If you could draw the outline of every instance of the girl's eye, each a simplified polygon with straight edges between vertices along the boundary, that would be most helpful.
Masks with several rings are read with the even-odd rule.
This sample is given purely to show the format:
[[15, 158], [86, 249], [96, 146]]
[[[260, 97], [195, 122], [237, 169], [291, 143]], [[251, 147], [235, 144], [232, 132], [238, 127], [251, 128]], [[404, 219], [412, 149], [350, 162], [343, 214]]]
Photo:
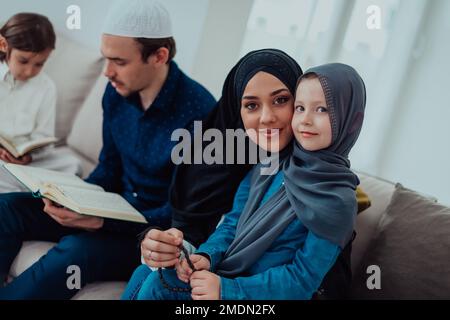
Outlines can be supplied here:
[[19, 61], [21, 63], [19, 64], [25, 65], [29, 62], [28, 61], [24, 61], [23, 60]]
[[246, 104], [245, 107], [247, 109], [251, 111], [255, 110], [257, 107], [258, 106], [254, 103], [248, 103], [250, 104]]
[[295, 111], [298, 112], [303, 112], [305, 110], [303, 106], [295, 106]]
[[318, 112], [323, 113], [327, 113], [328, 111], [329, 110], [325, 107], [318, 107], [317, 110]]
[[290, 99], [289, 97], [277, 97], [279, 98], [275, 99], [275, 104], [279, 105], [287, 103]]

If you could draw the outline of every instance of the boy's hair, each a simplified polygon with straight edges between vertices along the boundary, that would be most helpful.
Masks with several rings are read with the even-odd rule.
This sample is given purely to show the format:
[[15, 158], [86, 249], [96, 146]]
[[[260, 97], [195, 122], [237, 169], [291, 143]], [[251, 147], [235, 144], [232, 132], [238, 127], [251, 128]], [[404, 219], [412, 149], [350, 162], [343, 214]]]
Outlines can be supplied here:
[[140, 47], [141, 51], [141, 55], [142, 61], [146, 63], [149, 56], [155, 53], [159, 48], [164, 47], [169, 50], [169, 55], [167, 63], [169, 63], [174, 57], [176, 53], [176, 45], [175, 41], [173, 37], [166, 38], [157, 39], [141, 38], [135, 38]]
[[0, 62], [4, 62], [9, 56], [12, 49], [38, 53], [46, 50], [47, 49], [55, 49], [56, 36], [52, 25], [48, 18], [42, 15], [33, 13], [19, 13], [10, 18], [0, 30], [0, 35], [4, 37], [8, 44], [8, 52], [0, 52]]

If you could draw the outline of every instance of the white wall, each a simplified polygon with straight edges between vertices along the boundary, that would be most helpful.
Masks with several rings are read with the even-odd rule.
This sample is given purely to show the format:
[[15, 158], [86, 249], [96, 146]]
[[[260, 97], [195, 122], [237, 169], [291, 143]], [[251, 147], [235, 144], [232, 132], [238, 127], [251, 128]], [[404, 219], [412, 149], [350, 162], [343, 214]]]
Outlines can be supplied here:
[[[54, 25], [55, 29], [70, 38], [84, 45], [99, 51], [101, 30], [107, 10], [111, 0], [21, 0], [12, 1], [1, 0], [0, 8], [0, 21], [4, 21], [14, 14], [20, 12], [35, 12], [47, 15]], [[179, 64], [187, 73], [191, 73], [202, 33], [204, 23], [208, 9], [209, 0], [162, 0], [171, 14], [174, 33], [178, 48], [178, 53], [175, 59]], [[70, 5], [78, 5], [81, 10], [81, 30], [69, 30], [66, 26], [66, 21], [69, 15], [65, 12]]]
[[384, 155], [380, 164], [380, 175], [394, 181], [399, 181], [407, 187], [430, 194], [438, 198], [440, 202], [450, 205], [450, 83], [449, 79], [450, 71], [450, 43], [449, 39], [450, 29], [450, 1], [444, 0], [436, 0], [430, 12], [423, 31], [422, 50], [419, 49], [414, 65], [409, 71], [402, 100], [395, 112], [395, 125], [389, 138], [384, 144]]
[[226, 77], [229, 72], [239, 59], [248, 19], [250, 13], [253, 5], [253, 0], [210, 0], [208, 14], [206, 19], [200, 44], [193, 71], [194, 78], [196, 78], [210, 90], [216, 98], [220, 97], [223, 84]]

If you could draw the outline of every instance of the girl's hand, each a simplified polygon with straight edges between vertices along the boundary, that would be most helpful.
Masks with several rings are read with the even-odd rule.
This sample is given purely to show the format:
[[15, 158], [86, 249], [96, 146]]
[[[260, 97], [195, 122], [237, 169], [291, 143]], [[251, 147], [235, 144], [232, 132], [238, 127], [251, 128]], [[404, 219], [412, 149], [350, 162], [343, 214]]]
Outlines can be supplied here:
[[32, 162], [32, 158], [31, 155], [25, 155], [19, 158], [15, 158], [12, 154], [5, 149], [0, 147], [0, 160], [2, 160], [7, 163], [9, 163], [21, 165], [26, 165]]
[[205, 270], [194, 272], [191, 277], [191, 283], [192, 291], [191, 296], [193, 300], [220, 300], [220, 277], [215, 274]]
[[[176, 270], [178, 278], [182, 281], [188, 283], [191, 276], [194, 271], [190, 267], [188, 263], [186, 258], [184, 258], [181, 262], [176, 264]], [[210, 268], [210, 261], [205, 257], [201, 255], [194, 254], [189, 256], [190, 259], [194, 266], [197, 271], [205, 270], [209, 270]]]

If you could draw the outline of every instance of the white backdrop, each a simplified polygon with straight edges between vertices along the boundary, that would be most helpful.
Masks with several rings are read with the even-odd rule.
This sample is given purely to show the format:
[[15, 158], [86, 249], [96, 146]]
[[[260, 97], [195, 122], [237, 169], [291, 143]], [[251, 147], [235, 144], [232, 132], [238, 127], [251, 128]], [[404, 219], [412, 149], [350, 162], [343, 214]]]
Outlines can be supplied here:
[[[77, 41], [81, 44], [100, 51], [100, 42], [101, 30], [107, 10], [111, 0], [20, 0], [13, 1], [6, 0], [0, 0], [0, 21], [4, 21], [14, 14], [20, 12], [35, 12], [47, 15], [54, 25], [55, 29], [70, 38]], [[187, 1], [173, 0], [163, 0], [171, 15], [173, 28], [178, 48], [178, 53], [176, 57], [177, 63], [189, 74], [192, 70], [194, 61], [202, 34], [203, 26], [208, 9], [208, 4], [209, 0], [191, 0]], [[69, 30], [66, 26], [66, 21], [69, 16], [66, 11], [70, 5], [76, 5], [80, 7], [81, 11], [81, 30]]]

